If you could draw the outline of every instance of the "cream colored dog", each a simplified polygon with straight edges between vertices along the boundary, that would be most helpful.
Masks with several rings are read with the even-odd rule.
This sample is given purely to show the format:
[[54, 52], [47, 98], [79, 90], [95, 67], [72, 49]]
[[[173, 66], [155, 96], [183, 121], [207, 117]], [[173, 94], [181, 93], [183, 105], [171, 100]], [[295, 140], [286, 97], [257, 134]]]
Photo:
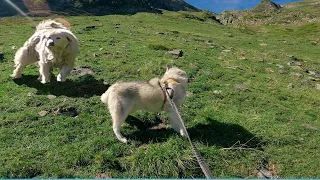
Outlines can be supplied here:
[[20, 78], [24, 69], [27, 65], [32, 64], [38, 62], [40, 75], [39, 80], [44, 84], [50, 82], [50, 73], [52, 68], [56, 67], [60, 69], [60, 72], [57, 77], [57, 81], [61, 82], [65, 81], [67, 76], [73, 68], [75, 59], [79, 49], [79, 44], [77, 39], [73, 33], [65, 26], [61, 23], [57, 22], [53, 20], [46, 20], [39, 23], [34, 34], [26, 41], [23, 47], [22, 47], [16, 52], [14, 61], [15, 65], [15, 69], [13, 72], [12, 77], [16, 78]]
[[166, 88], [170, 90], [170, 95], [178, 108], [183, 103], [186, 96], [186, 89], [188, 85], [188, 80], [186, 72], [175, 67], [169, 68], [168, 67], [164, 75], [161, 79], [157, 78], [153, 78], [147, 82], [126, 82], [116, 83], [111, 86], [101, 97], [101, 101], [106, 104], [107, 104], [113, 121], [113, 130], [117, 138], [123, 143], [127, 143], [127, 139], [121, 135], [120, 130], [121, 125], [125, 120], [129, 114], [138, 110], [146, 110], [154, 112], [158, 112], [165, 111], [168, 115], [170, 123], [173, 129], [178, 132], [183, 136], [185, 135], [182, 126], [181, 122], [177, 118], [174, 113], [170, 105], [169, 100], [165, 92]]

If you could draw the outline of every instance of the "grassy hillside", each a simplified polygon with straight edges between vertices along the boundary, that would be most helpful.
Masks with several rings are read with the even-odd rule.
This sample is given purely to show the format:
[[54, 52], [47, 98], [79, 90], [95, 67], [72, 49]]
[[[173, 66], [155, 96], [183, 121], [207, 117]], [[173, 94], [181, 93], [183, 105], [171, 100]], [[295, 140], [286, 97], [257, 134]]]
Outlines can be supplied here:
[[[140, 13], [130, 16], [119, 15], [63, 17], [72, 24], [72, 30], [81, 43], [80, 52], [76, 62], [76, 70], [66, 83], [57, 83], [53, 78], [50, 84], [42, 85], [37, 80], [39, 69], [35, 66], [28, 66], [22, 79], [13, 80], [8, 76], [12, 73], [14, 53], [34, 31], [29, 22], [20, 17], [0, 18], [0, 51], [5, 55], [0, 60], [0, 168], [0, 178], [107, 178], [204, 178], [186, 139], [181, 137], [168, 126], [166, 115], [146, 112], [137, 112], [127, 119], [121, 130], [132, 142], [128, 144], [121, 144], [113, 134], [111, 119], [106, 107], [100, 101], [100, 95], [115, 81], [145, 80], [162, 75], [165, 71], [165, 64], [175, 65], [185, 70], [191, 79], [187, 98], [181, 109], [182, 116], [188, 128], [189, 133], [211, 169], [214, 176], [218, 178], [254, 178], [258, 177], [311, 178], [320, 177], [319, 162], [320, 122], [319, 115], [320, 99], [319, 22], [313, 22], [291, 27], [267, 26], [238, 29], [221, 25], [209, 19], [204, 21], [197, 17], [208, 17], [204, 13], [169, 12], [165, 11], [161, 14]], [[179, 58], [166, 54], [167, 50], [182, 49], [185, 53]], [[36, 23], [43, 19], [35, 18]]]

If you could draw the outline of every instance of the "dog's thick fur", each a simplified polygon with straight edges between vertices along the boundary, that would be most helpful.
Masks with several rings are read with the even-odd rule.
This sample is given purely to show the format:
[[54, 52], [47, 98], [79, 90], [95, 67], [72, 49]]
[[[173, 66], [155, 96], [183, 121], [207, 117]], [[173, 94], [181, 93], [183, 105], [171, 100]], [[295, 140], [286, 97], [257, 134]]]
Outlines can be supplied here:
[[14, 62], [14, 66], [15, 68], [12, 75], [13, 78], [21, 78], [23, 70], [27, 65], [32, 64], [37, 62], [39, 66], [40, 78], [39, 76], [40, 82], [44, 84], [50, 82], [50, 72], [53, 67], [56, 67], [60, 69], [60, 72], [57, 77], [57, 81], [61, 82], [65, 81], [67, 76], [74, 67], [74, 62], [78, 52], [79, 48], [79, 44], [77, 39], [73, 33], [65, 26], [63, 24], [53, 20], [45, 20], [39, 23], [34, 34], [25, 42], [23, 47], [19, 48], [15, 55]]
[[[185, 135], [182, 126], [181, 122], [176, 117], [168, 101], [170, 97], [167, 97], [167, 101], [165, 101], [165, 97], [161, 87], [161, 83], [168, 82], [168, 88], [172, 89], [173, 100], [177, 107], [178, 107], [183, 103], [186, 96], [186, 89], [188, 85], [188, 80], [186, 72], [175, 67], [167, 68], [167, 69], [164, 75], [161, 79], [157, 78], [153, 78], [147, 82], [126, 82], [116, 83], [111, 86], [101, 97], [101, 101], [106, 104], [107, 104], [113, 121], [113, 130], [116, 136], [121, 142], [126, 143], [127, 139], [121, 135], [120, 130], [121, 125], [125, 120], [129, 114], [138, 110], [146, 110], [154, 112], [158, 112], [165, 111], [168, 115], [170, 123], [173, 129], [178, 132], [182, 135]], [[174, 82], [167, 81], [170, 79], [174, 79]]]

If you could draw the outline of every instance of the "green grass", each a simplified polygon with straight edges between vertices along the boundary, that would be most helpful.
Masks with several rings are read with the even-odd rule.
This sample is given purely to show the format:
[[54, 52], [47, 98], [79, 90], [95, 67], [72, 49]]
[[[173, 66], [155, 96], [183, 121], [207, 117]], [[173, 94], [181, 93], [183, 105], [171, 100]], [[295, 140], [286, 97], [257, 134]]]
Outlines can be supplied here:
[[[303, 25], [289, 31], [285, 28], [268, 26], [246, 29], [238, 29], [192, 18], [182, 16], [185, 12], [164, 12], [164, 14], [139, 13], [131, 16], [121, 15], [64, 17], [71, 23], [73, 31], [80, 41], [80, 50], [75, 67], [85, 66], [91, 68], [94, 74], [69, 76], [67, 83], [57, 83], [53, 78], [51, 84], [43, 85], [37, 81], [38, 71], [37, 66], [28, 66], [22, 79], [12, 80], [9, 76], [12, 72], [13, 59], [15, 51], [12, 46], [20, 47], [35, 30], [22, 17], [0, 18], [0, 50], [6, 57], [0, 61], [0, 178], [91, 178], [100, 177], [127, 178], [200, 178], [204, 177], [194, 157], [187, 140], [176, 133], [170, 128], [152, 130], [161, 120], [166, 120], [166, 115], [147, 112], [138, 112], [129, 117], [120, 131], [132, 141], [128, 144], [121, 144], [113, 134], [111, 119], [106, 107], [100, 101], [100, 95], [113, 83], [117, 81], [146, 80], [155, 77], [160, 77], [165, 71], [165, 64], [172, 64], [185, 70], [190, 78], [189, 95], [180, 110], [191, 136], [216, 178], [257, 178], [257, 170], [265, 169], [282, 178], [314, 178], [320, 176], [319, 163], [320, 121], [319, 117], [320, 97], [319, 91], [315, 87], [320, 81], [310, 81], [308, 71], [320, 72], [318, 55], [319, 47], [311, 44], [309, 40], [319, 40], [319, 31], [315, 30], [319, 23]], [[170, 49], [182, 49], [185, 53], [179, 59], [165, 53]], [[292, 60], [291, 56], [297, 57], [302, 65], [300, 69], [295, 69], [288, 65]], [[61, 113], [61, 109], [68, 110], [75, 109], [77, 116], [73, 112]], [[39, 115], [39, 111], [48, 111], [44, 117]], [[206, 45], [206, 41], [215, 42], [215, 46]], [[55, 99], [49, 99], [46, 95], [56, 95]], [[288, 88], [288, 83], [293, 83], [295, 88]], [[87, 29], [86, 26], [97, 26], [93, 29]], [[296, 76], [292, 73], [301, 73], [302, 77]], [[319, 129], [309, 129], [305, 124]], [[236, 88], [239, 84], [245, 88]], [[34, 20], [40, 22], [40, 18]]]

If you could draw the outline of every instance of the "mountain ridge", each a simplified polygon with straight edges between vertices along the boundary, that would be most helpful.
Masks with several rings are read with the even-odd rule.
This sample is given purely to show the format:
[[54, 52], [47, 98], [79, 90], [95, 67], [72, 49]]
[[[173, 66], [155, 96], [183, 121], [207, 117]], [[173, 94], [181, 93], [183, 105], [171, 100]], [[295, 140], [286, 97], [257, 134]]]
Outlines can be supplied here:
[[[12, 0], [13, 5], [14, 4], [27, 14], [31, 16], [47, 16], [51, 14], [79, 15], [87, 14], [90, 15], [97, 15], [120, 14], [133, 14], [139, 12], [162, 12], [158, 9], [162, 9], [172, 11], [200, 11], [199, 9], [189, 4], [182, 0], [116, 0], [109, 1], [99, 0], [94, 0], [96, 1], [88, 0], [40, 0], [36, 1], [28, 0]], [[0, 8], [0, 17], [17, 15], [19, 12], [7, 3], [4, 3]]]

